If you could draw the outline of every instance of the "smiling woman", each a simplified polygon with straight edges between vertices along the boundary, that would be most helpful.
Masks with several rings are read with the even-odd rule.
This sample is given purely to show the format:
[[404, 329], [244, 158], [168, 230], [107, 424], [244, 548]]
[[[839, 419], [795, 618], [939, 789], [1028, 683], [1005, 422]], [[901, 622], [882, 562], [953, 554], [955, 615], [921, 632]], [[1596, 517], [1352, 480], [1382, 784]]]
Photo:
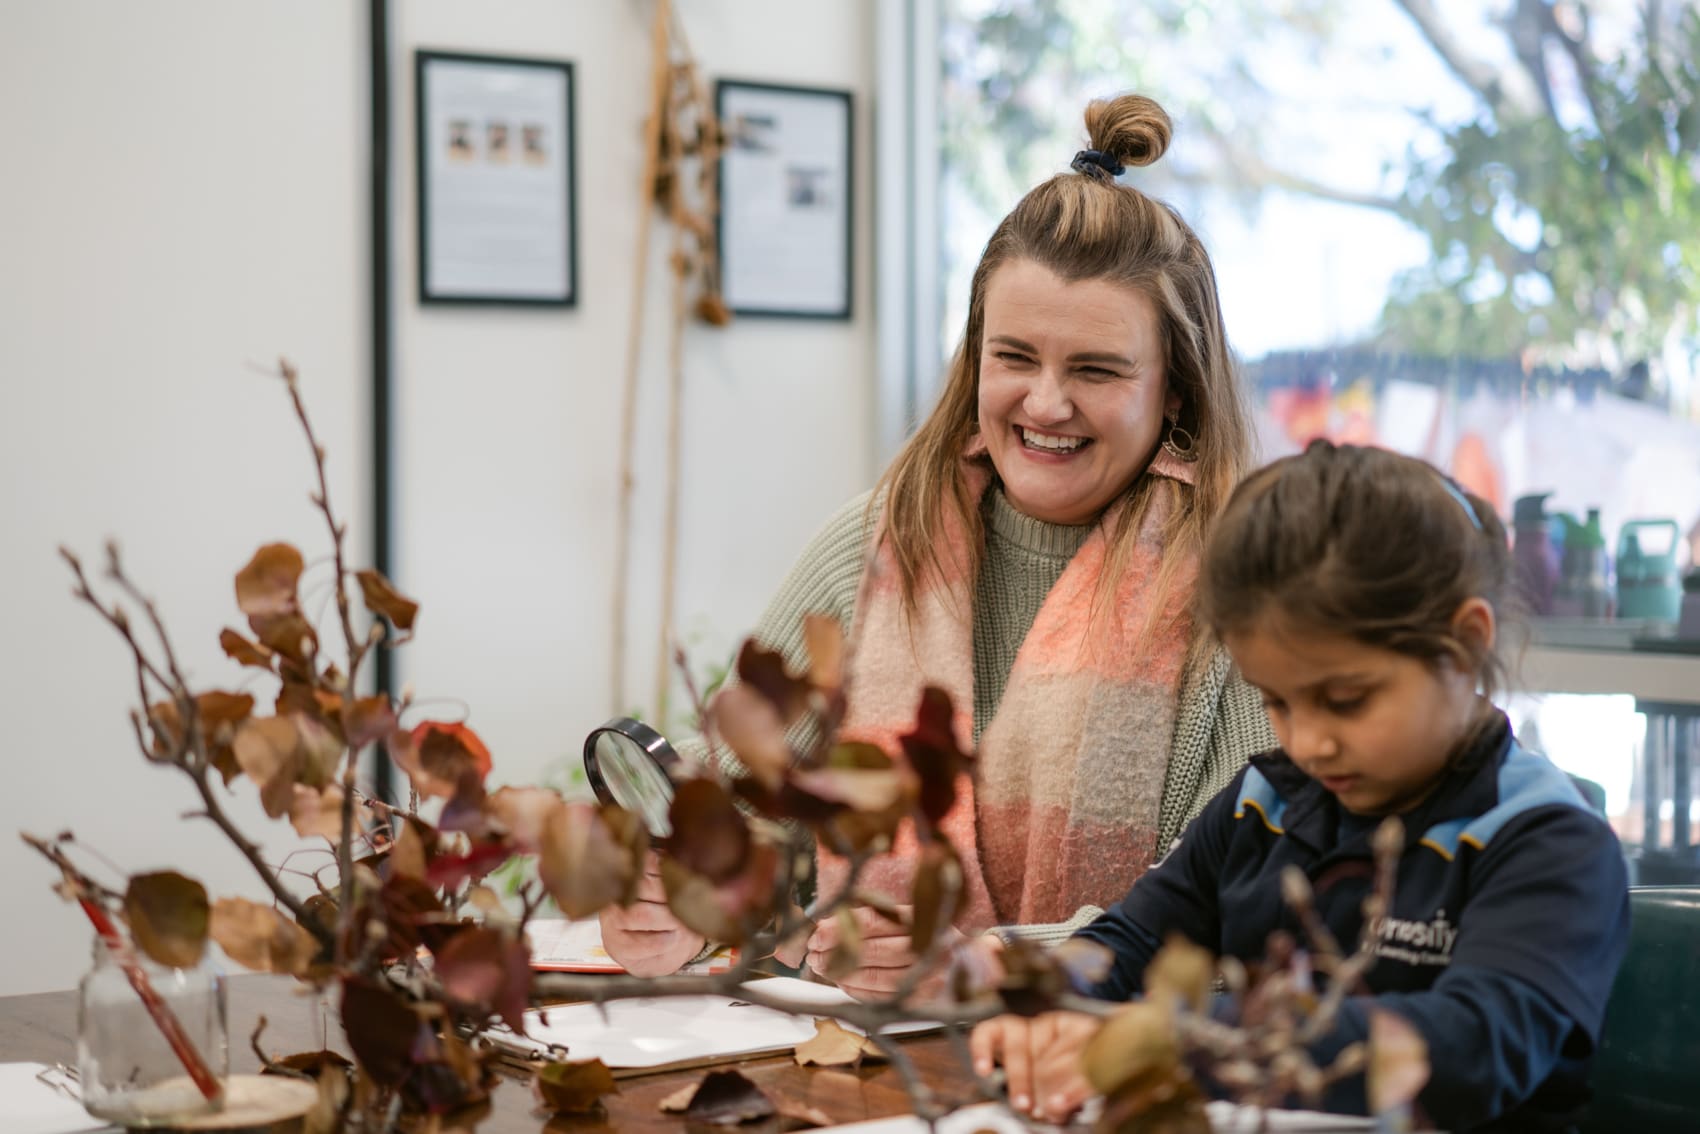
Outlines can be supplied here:
[[[1091, 104], [1085, 113], [1089, 142], [1065, 171], [1031, 190], [994, 232], [972, 282], [968, 321], [939, 402], [872, 492], [846, 505], [804, 552], [754, 636], [797, 668], [806, 660], [804, 616], [824, 613], [849, 631], [855, 672], [840, 739], [868, 742], [897, 754], [926, 686], [949, 693], [958, 740], [978, 744], [977, 769], [940, 825], [961, 854], [962, 892], [949, 945], [994, 927], [1040, 939], [1059, 939], [1125, 891], [1251, 754], [1275, 745], [1254, 693], [1232, 675], [1226, 655], [1196, 632], [1191, 612], [1192, 585], [1208, 525], [1249, 462], [1249, 429], [1228, 350], [1208, 253], [1179, 214], [1119, 178], [1165, 153], [1171, 123], [1155, 101], [1131, 95]], [[807, 963], [858, 996], [888, 994], [917, 960], [905, 927], [866, 909], [850, 925], [825, 924], [808, 944]], [[604, 943], [621, 963], [650, 972], [674, 969], [702, 945], [655, 902], [603, 913]], [[900, 834], [894, 850], [864, 867], [857, 886], [905, 909], [922, 850]], [[845, 974], [833, 962], [834, 944], [852, 931], [863, 938], [860, 967]], [[817, 884], [828, 894], [846, 881], [847, 863], [820, 852]], [[807, 715], [792, 728], [791, 749], [810, 751], [816, 723]]]

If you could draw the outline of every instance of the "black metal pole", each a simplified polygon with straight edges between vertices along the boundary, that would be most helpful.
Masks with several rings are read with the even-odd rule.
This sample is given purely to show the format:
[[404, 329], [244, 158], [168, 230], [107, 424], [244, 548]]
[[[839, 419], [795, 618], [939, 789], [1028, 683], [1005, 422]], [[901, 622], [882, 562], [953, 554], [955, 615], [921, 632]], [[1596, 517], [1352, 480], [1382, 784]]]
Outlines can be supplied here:
[[[369, 0], [370, 74], [370, 174], [372, 398], [372, 503], [373, 561], [375, 569], [392, 580], [391, 413], [393, 319], [391, 278], [390, 57], [388, 0]], [[382, 747], [374, 749], [373, 790], [378, 799], [393, 802], [393, 768]], [[395, 695], [394, 659], [388, 648], [374, 650], [376, 692]]]

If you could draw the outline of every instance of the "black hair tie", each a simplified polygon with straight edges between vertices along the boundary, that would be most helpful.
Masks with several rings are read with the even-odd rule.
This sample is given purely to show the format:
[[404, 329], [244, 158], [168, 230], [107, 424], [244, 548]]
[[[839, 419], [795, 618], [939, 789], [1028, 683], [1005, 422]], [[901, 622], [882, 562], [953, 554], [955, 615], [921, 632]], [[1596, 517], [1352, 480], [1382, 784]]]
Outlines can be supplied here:
[[1113, 156], [1097, 149], [1086, 149], [1077, 152], [1071, 164], [1071, 168], [1080, 173], [1096, 177], [1106, 176], [1111, 179], [1118, 177], [1124, 172], [1125, 166]]

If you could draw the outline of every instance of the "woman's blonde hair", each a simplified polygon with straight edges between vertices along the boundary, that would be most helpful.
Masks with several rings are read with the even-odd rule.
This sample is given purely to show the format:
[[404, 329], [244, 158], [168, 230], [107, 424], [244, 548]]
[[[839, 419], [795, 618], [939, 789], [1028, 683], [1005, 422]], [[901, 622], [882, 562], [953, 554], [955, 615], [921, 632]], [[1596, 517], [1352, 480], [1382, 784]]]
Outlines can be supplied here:
[[[951, 363], [939, 402], [882, 477], [886, 532], [899, 568], [905, 604], [912, 610], [928, 571], [939, 570], [946, 509], [953, 509], [966, 531], [977, 576], [984, 534], [963, 473], [962, 454], [978, 428], [978, 393], [987, 286], [994, 273], [1008, 262], [1028, 259], [1068, 281], [1101, 280], [1136, 288], [1150, 298], [1158, 312], [1169, 388], [1180, 395], [1180, 425], [1195, 438], [1195, 485], [1184, 485], [1165, 477], [1136, 476], [1124, 493], [1130, 502], [1110, 538], [1103, 588], [1112, 588], [1131, 555], [1143, 515], [1161, 493], [1171, 497], [1153, 611], [1170, 609], [1167, 593], [1176, 568], [1200, 555], [1211, 523], [1252, 460], [1248, 418], [1223, 326], [1213, 268], [1201, 240], [1171, 206], [1117, 181], [1088, 160], [1032, 189], [996, 228], [973, 275], [966, 328]], [[1161, 158], [1170, 141], [1171, 121], [1158, 103], [1141, 95], [1093, 101], [1084, 114], [1090, 145], [1113, 165], [1146, 166]]]

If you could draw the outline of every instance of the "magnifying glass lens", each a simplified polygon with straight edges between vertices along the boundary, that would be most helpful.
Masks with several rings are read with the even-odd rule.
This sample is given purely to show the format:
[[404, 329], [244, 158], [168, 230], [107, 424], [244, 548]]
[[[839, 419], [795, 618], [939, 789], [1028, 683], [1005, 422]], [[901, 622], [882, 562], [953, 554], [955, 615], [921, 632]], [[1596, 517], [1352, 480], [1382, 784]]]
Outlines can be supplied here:
[[671, 780], [650, 754], [633, 739], [619, 732], [607, 730], [596, 734], [594, 742], [595, 759], [609, 793], [618, 805], [639, 815], [654, 837], [666, 837], [670, 832], [669, 811], [673, 793]]

